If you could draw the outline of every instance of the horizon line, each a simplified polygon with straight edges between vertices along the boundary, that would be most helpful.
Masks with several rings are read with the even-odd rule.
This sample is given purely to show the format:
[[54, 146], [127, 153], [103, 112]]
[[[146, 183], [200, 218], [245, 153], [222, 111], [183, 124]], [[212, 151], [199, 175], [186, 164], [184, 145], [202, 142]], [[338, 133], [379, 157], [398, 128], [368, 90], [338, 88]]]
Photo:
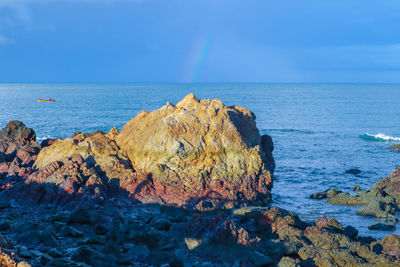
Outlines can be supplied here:
[[124, 85], [140, 85], [173, 84], [231, 84], [355, 84], [353, 85], [360, 84], [371, 85], [375, 84], [394, 85], [400, 85], [400, 82], [0, 82], [0, 85], [22, 85], [55, 84], [72, 85], [81, 84], [104, 85], [113, 85], [117, 84]]

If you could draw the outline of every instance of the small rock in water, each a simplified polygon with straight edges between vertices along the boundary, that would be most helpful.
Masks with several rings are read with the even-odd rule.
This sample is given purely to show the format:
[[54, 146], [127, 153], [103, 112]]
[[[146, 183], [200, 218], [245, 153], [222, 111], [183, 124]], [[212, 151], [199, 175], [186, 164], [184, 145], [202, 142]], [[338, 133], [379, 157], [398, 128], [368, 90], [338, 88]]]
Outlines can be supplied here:
[[395, 221], [391, 220], [386, 220], [383, 222], [378, 222], [368, 226], [369, 230], [375, 230], [390, 231], [395, 229], [396, 228], [395, 223]]
[[342, 193], [342, 191], [336, 188], [332, 188], [325, 191], [321, 192], [319, 192], [315, 193], [310, 196], [311, 199], [319, 199], [330, 198], [339, 194], [340, 193]]
[[345, 171], [347, 172], [345, 172], [346, 174], [359, 175], [361, 172], [361, 170], [354, 168], [350, 169]]
[[362, 190], [361, 189], [359, 185], [354, 185], [353, 190], [354, 191], [358, 192], [358, 191]]
[[357, 211], [357, 215], [358, 214], [362, 216], [370, 217], [383, 218], [394, 217], [395, 209], [396, 208], [389, 203], [387, 203], [377, 200], [372, 200], [372, 201], [368, 203], [368, 205], [363, 206], [361, 209]]
[[400, 151], [400, 144], [397, 144], [392, 146], [389, 148]]

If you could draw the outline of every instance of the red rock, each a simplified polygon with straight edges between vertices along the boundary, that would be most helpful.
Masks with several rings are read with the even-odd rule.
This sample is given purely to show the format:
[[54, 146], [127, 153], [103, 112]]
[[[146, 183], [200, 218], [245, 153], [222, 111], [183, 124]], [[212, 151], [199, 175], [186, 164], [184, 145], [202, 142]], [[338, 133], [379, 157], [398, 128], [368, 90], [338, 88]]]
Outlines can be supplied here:
[[4, 173], [8, 172], [9, 166], [10, 163], [5, 162], [1, 162], [3, 163], [0, 163], [0, 173]]
[[321, 229], [323, 228], [327, 228], [327, 229], [331, 228], [335, 230], [345, 231], [344, 230], [343, 226], [336, 220], [337, 219], [325, 217], [321, 217], [321, 218], [315, 221], [315, 225], [319, 228]]
[[383, 252], [389, 255], [395, 256], [398, 259], [400, 259], [400, 236], [392, 234], [390, 234], [383, 239], [379, 241], [383, 248]]
[[16, 154], [17, 157], [23, 162], [27, 160], [31, 155], [26, 151], [19, 149]]

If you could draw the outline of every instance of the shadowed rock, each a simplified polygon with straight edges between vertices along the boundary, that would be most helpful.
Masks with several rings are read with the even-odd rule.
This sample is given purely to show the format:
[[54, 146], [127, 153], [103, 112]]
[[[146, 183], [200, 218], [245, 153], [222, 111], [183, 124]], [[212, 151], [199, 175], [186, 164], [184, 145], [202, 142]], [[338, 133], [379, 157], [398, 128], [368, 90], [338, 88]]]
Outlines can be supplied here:
[[22, 122], [18, 121], [10, 121], [5, 128], [1, 130], [0, 135], [0, 139], [2, 139], [6, 141], [15, 143], [20, 144], [30, 143], [36, 141], [36, 135], [33, 129], [29, 128], [26, 127]]
[[390, 220], [386, 220], [382, 222], [378, 222], [368, 226], [369, 229], [372, 230], [390, 231], [394, 230], [396, 227], [396, 220], [394, 219]]
[[387, 177], [382, 179], [375, 184], [371, 189], [372, 190], [381, 191], [385, 191], [388, 195], [392, 196], [396, 199], [396, 203], [400, 205], [400, 167], [398, 167]]
[[7, 178], [0, 181], [0, 186], [8, 186], [13, 183], [16, 177], [21, 177], [26, 178], [33, 172], [32, 168], [40, 149], [40, 145], [36, 142], [35, 143], [36, 136], [33, 130], [27, 127], [22, 123], [18, 121], [10, 121], [5, 128], [0, 131], [0, 177]]
[[35, 164], [39, 171], [30, 176], [28, 180], [40, 183], [53, 183], [59, 185], [68, 192], [94, 192], [95, 188], [105, 184], [109, 184], [113, 180], [130, 181], [135, 175], [128, 159], [121, 154], [118, 147], [113, 139], [109, 138], [109, 135], [99, 131], [91, 134], [77, 133], [73, 137], [62, 140], [57, 138], [51, 145], [42, 149], [39, 154]]

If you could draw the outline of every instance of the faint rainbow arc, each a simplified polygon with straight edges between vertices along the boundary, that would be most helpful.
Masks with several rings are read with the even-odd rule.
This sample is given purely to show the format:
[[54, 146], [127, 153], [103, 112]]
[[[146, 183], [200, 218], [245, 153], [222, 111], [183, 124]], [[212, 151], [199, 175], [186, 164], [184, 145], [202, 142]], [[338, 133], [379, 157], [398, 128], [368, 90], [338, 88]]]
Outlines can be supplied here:
[[193, 47], [189, 56], [188, 70], [186, 71], [185, 80], [189, 82], [197, 82], [201, 80], [207, 60], [211, 53], [215, 38], [214, 34], [210, 34], [206, 37], [198, 38], [192, 46]]

